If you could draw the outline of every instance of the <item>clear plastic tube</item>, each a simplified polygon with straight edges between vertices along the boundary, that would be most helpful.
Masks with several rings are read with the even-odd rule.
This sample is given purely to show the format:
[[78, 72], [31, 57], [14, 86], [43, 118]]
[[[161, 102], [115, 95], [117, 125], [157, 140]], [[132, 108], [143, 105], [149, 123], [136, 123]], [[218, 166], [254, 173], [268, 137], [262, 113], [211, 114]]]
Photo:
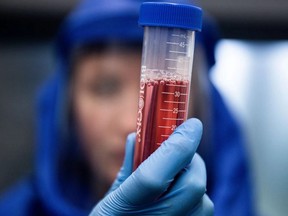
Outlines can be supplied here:
[[168, 138], [175, 129], [187, 119], [191, 78], [192, 78], [192, 69], [195, 39], [195, 31], [180, 28], [145, 26], [144, 31], [144, 37], [142, 59], [138, 116], [137, 121], [137, 129], [136, 144], [134, 158], [134, 170]]

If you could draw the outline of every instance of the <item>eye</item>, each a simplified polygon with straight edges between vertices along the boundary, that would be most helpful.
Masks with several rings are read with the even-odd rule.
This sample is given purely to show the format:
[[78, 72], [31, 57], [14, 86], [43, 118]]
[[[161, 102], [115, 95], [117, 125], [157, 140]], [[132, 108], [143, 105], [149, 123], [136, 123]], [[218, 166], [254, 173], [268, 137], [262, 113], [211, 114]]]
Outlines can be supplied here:
[[121, 92], [122, 88], [122, 83], [120, 79], [116, 77], [99, 77], [98, 79], [91, 83], [90, 82], [89, 90], [93, 95], [97, 96], [106, 97], [110, 97], [115, 96]]

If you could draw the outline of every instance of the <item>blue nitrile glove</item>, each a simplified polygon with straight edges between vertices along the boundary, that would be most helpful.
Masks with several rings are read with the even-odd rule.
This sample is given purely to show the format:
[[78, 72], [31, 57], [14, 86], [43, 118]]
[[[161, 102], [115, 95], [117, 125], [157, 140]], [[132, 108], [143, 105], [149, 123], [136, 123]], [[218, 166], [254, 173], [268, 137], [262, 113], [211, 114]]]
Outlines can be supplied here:
[[103, 215], [176, 215], [208, 216], [213, 215], [213, 204], [205, 193], [206, 191], [206, 171], [204, 162], [199, 155], [195, 153], [200, 141], [202, 134], [202, 125], [200, 121], [196, 119], [189, 119], [177, 128], [171, 136], [146, 160], [132, 174], [135, 134], [129, 135], [126, 146], [126, 153], [123, 165], [115, 181], [107, 195], [99, 202], [90, 215], [90, 216]]

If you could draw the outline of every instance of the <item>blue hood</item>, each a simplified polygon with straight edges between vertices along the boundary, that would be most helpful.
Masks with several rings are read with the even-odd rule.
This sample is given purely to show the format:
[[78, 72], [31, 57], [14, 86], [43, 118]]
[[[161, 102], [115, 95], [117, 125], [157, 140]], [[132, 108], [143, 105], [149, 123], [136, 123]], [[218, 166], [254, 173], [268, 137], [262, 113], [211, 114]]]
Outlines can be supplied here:
[[[137, 42], [142, 43], [143, 32], [142, 28], [138, 26], [138, 14], [141, 1], [131, 0], [86, 0], [79, 4], [77, 8], [70, 14], [63, 24], [56, 40], [57, 64], [57, 68], [53, 77], [45, 85], [41, 91], [38, 98], [38, 131], [37, 135], [38, 147], [36, 162], [36, 187], [45, 209], [52, 215], [70, 216], [87, 215], [95, 203], [90, 196], [88, 186], [89, 182], [85, 182], [85, 162], [82, 155], [73, 130], [69, 121], [68, 93], [68, 68], [71, 51], [76, 47], [91, 43], [98, 43], [110, 41]], [[214, 45], [210, 46], [211, 59], [210, 66], [214, 63]], [[198, 40], [206, 42], [202, 36]]]
[[57, 45], [58, 54], [66, 60], [71, 52], [71, 49], [81, 45], [93, 42], [93, 43], [98, 42], [98, 43], [110, 41], [119, 41], [132, 42], [134, 41], [141, 42], [143, 33], [142, 28], [138, 27], [138, 16], [140, 5], [140, 1], [126, 0], [87, 0], [78, 6], [76, 10], [71, 13], [64, 23], [58, 36]]

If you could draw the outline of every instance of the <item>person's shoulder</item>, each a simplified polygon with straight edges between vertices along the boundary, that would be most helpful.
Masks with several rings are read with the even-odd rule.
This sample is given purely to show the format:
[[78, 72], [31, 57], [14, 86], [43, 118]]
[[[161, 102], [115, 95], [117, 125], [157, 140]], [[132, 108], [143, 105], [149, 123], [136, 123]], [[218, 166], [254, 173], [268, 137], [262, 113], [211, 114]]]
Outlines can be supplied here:
[[26, 216], [30, 215], [32, 214], [31, 210], [33, 209], [37, 199], [35, 191], [32, 180], [28, 178], [23, 180], [22, 180], [15, 185], [10, 189], [0, 196], [0, 215]]

